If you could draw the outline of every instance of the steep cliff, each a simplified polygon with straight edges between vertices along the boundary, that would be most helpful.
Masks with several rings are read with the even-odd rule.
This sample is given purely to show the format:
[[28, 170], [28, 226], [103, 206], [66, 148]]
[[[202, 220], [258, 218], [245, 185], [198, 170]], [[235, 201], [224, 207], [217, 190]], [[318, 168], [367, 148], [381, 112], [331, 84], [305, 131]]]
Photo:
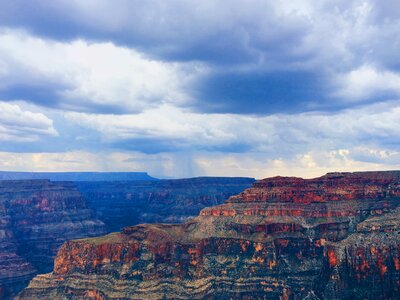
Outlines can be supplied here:
[[371, 217], [364, 221], [358, 224], [356, 232], [338, 243], [332, 243], [327, 248], [328, 258], [326, 262], [324, 272], [330, 276], [324, 290], [324, 294], [327, 298], [368, 299], [398, 299], [400, 294], [400, 207], [388, 214]]
[[53, 273], [37, 276], [17, 299], [215, 299], [345, 299], [349, 297], [359, 299], [395, 299], [399, 290], [399, 210], [395, 210], [400, 202], [400, 172], [365, 172], [361, 173], [331, 173], [319, 178], [309, 179], [277, 177], [261, 180], [239, 195], [231, 197], [225, 204], [203, 209], [199, 216], [181, 225], [137, 225], [99, 238], [85, 239], [66, 242], [57, 254]]
[[7, 213], [6, 202], [0, 200], [0, 299], [6, 298], [7, 294], [12, 294], [18, 291], [22, 288], [25, 287], [28, 282], [35, 274], [35, 268], [24, 258], [17, 254], [18, 246], [12, 227], [11, 218]]
[[231, 196], [243, 191], [250, 186], [255, 180], [251, 178], [243, 178], [235, 177], [231, 178], [217, 177], [202, 177], [195, 178], [172, 180], [146, 181], [95, 182], [76, 182], [78, 188], [85, 198], [88, 204], [88, 207], [94, 210], [98, 219], [102, 220], [108, 227], [110, 231], [118, 231], [125, 227], [141, 223], [154, 223], [158, 222], [167, 223], [175, 223], [182, 222], [190, 217], [197, 216], [201, 210], [205, 207], [222, 203]]
[[92, 211], [87, 208], [84, 200], [74, 185], [70, 183], [54, 183], [47, 180], [22, 180], [20, 181], [0, 181], [0, 294], [4, 298], [23, 288], [32, 277], [38, 272], [49, 272], [53, 266], [52, 262], [58, 249], [66, 240], [83, 237], [96, 236], [106, 233], [105, 226], [101, 221], [95, 219]]

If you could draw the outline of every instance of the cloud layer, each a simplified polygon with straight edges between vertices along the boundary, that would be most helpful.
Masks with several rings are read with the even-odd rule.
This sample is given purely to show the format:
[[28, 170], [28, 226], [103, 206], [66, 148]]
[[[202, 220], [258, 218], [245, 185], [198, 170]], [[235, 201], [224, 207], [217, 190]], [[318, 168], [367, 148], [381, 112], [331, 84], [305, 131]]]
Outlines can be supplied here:
[[162, 142], [167, 140], [178, 148], [202, 150], [224, 148], [230, 152], [257, 151], [267, 151], [271, 153], [286, 153], [314, 149], [318, 144], [318, 148], [345, 147], [350, 147], [361, 144], [387, 146], [391, 140], [393, 148], [400, 147], [400, 108], [392, 102], [384, 105], [372, 105], [335, 114], [327, 114], [305, 113], [293, 115], [253, 116], [226, 114], [202, 114], [185, 111], [175, 107], [165, 106], [134, 115], [122, 115], [117, 118], [113, 115], [109, 115], [77, 113], [67, 113], [65, 117], [71, 122], [98, 132], [105, 143], [127, 143], [121, 145], [144, 151], [139, 143], [134, 143], [145, 137], [152, 141], [155, 148], [151, 152], [169, 149], [160, 149]]
[[0, 95], [11, 100], [17, 100], [22, 99], [40, 105], [68, 110], [96, 112], [119, 113], [123, 112], [128, 113], [137, 112], [166, 103], [178, 105], [189, 102], [191, 97], [184, 91], [192, 79], [202, 71], [194, 65], [184, 66], [178, 63], [163, 62], [150, 59], [134, 50], [118, 47], [109, 42], [93, 43], [77, 40], [71, 43], [65, 43], [46, 40], [31, 36], [23, 32], [12, 30], [2, 30], [0, 34]]
[[59, 134], [53, 126], [53, 121], [41, 113], [35, 113], [28, 111], [23, 111], [19, 106], [10, 104], [0, 101], [0, 142], [4, 143], [9, 142], [29, 142], [36, 141], [44, 137], [53, 137]]
[[[78, 1], [56, 0], [51, 2], [14, 0], [2, 2], [0, 12], [0, 149], [11, 156], [16, 152], [26, 152], [27, 160], [38, 156], [47, 163], [35, 165], [37, 169], [110, 169], [100, 162], [106, 157], [115, 163], [115, 169], [146, 169], [165, 176], [187, 176], [206, 174], [261, 176], [274, 172], [314, 174], [316, 170], [339, 169], [394, 168], [399, 166], [400, 130], [400, 6], [395, 0], [317, 1], [287, 1], [235, 0], [228, 3], [208, 0], [197, 3], [176, 0], [165, 3], [161, 1]], [[88, 163], [73, 164], [69, 156], [83, 154]], [[57, 163], [55, 159], [70, 161], [72, 165]]]

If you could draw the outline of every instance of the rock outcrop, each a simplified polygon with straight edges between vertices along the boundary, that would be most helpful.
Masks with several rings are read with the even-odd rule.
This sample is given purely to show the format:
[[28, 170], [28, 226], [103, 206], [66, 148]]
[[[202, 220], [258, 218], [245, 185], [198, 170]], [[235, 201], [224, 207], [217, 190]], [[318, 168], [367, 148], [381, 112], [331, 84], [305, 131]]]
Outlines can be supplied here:
[[400, 207], [390, 213], [369, 218], [357, 225], [357, 231], [338, 243], [332, 243], [327, 247], [328, 259], [326, 263], [324, 272], [330, 276], [324, 289], [324, 293], [327, 298], [356, 299], [398, 299], [400, 294]]
[[77, 189], [72, 183], [54, 183], [47, 180], [23, 180], [21, 181], [0, 181], [0, 295], [4, 298], [9, 297], [24, 287], [27, 283], [37, 272], [42, 273], [51, 271], [54, 257], [58, 249], [66, 240], [84, 237], [97, 236], [106, 233], [105, 224], [94, 218], [93, 212], [86, 207], [86, 203]]
[[57, 254], [53, 273], [37, 276], [17, 299], [285, 299], [395, 299], [399, 294], [399, 236], [400, 172], [331, 173], [316, 179], [276, 177], [259, 181], [242, 193], [229, 199], [225, 204], [203, 209], [198, 217], [180, 225], [166, 224], [138, 225], [101, 237], [66, 242]]
[[194, 178], [173, 180], [143, 181], [99, 182], [76, 182], [78, 188], [85, 198], [89, 207], [96, 212], [96, 217], [104, 222], [110, 231], [118, 231], [125, 227], [142, 223], [181, 223], [192, 217], [197, 216], [203, 208], [222, 203], [231, 196], [241, 192], [250, 187], [255, 180], [251, 178], [243, 178], [235, 177], [231, 178], [217, 177], [200, 177]]

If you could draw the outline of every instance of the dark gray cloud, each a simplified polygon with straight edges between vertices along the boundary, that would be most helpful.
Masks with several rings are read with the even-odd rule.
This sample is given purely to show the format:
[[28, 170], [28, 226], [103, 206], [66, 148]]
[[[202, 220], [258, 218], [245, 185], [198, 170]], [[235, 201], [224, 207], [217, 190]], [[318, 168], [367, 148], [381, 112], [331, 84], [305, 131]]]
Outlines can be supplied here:
[[[165, 174], [171, 165], [178, 169], [188, 162], [203, 168], [217, 170], [220, 162], [229, 170], [246, 169], [245, 155], [251, 156], [250, 166], [261, 169], [255, 161], [268, 159], [268, 166], [291, 168], [297, 164], [309, 168], [347, 165], [348, 170], [362, 165], [398, 163], [399, 135], [400, 59], [400, 5], [395, 0], [315, 1], [310, 0], [292, 1], [238, 0], [228, 1], [180, 1], [98, 0], [76, 1], [13, 0], [0, 3], [0, 115], [13, 117], [0, 119], [0, 141], [0, 151], [38, 153], [47, 151], [60, 153], [62, 162], [75, 161], [63, 152], [83, 151], [97, 164], [102, 163], [104, 157], [94, 159], [94, 153], [103, 151], [108, 153], [124, 152], [142, 154], [131, 162], [136, 163], [143, 159], [153, 168], [164, 154]], [[125, 156], [119, 153], [121, 161], [129, 162]], [[204, 159], [194, 153], [206, 153]], [[185, 162], [180, 163], [181, 157], [186, 155]], [[214, 161], [213, 152], [220, 155]]]
[[[25, 28], [34, 34], [64, 41], [80, 38], [95, 41], [111, 41], [117, 44], [140, 49], [144, 52], [162, 59], [208, 61], [216, 64], [227, 63], [241, 64], [246, 63], [257, 63], [261, 60], [303, 62], [307, 58], [318, 55], [318, 50], [331, 46], [331, 51], [336, 52], [335, 45], [339, 47], [348, 47], [350, 51], [358, 51], [352, 59], [356, 62], [358, 58], [365, 59], [371, 51], [375, 52], [384, 48], [394, 49], [393, 43], [380, 47], [378, 43], [386, 41], [388, 37], [396, 37], [398, 30], [399, 5], [395, 0], [385, 1], [321, 1], [317, 3], [302, 1], [292, 4], [288, 1], [236, 1], [224, 2], [207, 0], [195, 4], [187, 1], [169, 1], [165, 3], [158, 1], [131, 1], [127, 0], [109, 1], [100, 0], [83, 2], [62, 0], [51, 1], [33, 0], [28, 2], [21, 0], [3, 1], [0, 13], [0, 26]], [[382, 58], [376, 53], [371, 58], [376, 61]], [[372, 33], [374, 40], [367, 40]]]
[[202, 110], [215, 113], [256, 114], [264, 115], [284, 112], [288, 114], [316, 110], [336, 109], [341, 106], [330, 98], [329, 100], [330, 88], [326, 85], [324, 75], [307, 72], [298, 72], [289, 71], [285, 72], [255, 73], [228, 73], [216, 74], [205, 79], [201, 82], [197, 88], [198, 94], [196, 98], [203, 100], [197, 104]]
[[[215, 1], [202, 1], [195, 4], [187, 1], [89, 1], [79, 2], [63, 0], [49, 1], [29, 0], [3, 1], [0, 13], [0, 26], [25, 29], [34, 35], [65, 42], [80, 39], [95, 42], [109, 42], [139, 51], [146, 56], [162, 61], [201, 63], [209, 69], [209, 74], [186, 86], [187, 96], [195, 99], [191, 106], [198, 111], [213, 112], [256, 113], [266, 114], [318, 110], [330, 111], [353, 106], [355, 101], [345, 101], [351, 96], [341, 93], [339, 99], [335, 95], [335, 88], [340, 92], [341, 87], [336, 84], [339, 78], [365, 65], [374, 67], [378, 72], [390, 70], [397, 73], [400, 63], [398, 47], [400, 42], [399, 5], [394, 1], [383, 2], [379, 1], [321, 1], [317, 3], [308, 1], [240, 1], [225, 2]], [[48, 97], [44, 97], [41, 87], [20, 84], [5, 91], [3, 97], [23, 96], [39, 104], [39, 97], [44, 105], [54, 105], [58, 101], [49, 100], [63, 83], [57, 82], [54, 87], [43, 85], [49, 92]], [[126, 110], [123, 105], [96, 102], [84, 104], [87, 96], [73, 100], [84, 105], [67, 104], [62, 108], [74, 110], [121, 113], [125, 111], [140, 111], [145, 107]], [[365, 104], [382, 101], [384, 95], [388, 98], [399, 94], [390, 90], [363, 96]]]
[[306, 34], [310, 26], [309, 22], [304, 16], [288, 15], [281, 18], [277, 15], [276, 9], [272, 2], [258, 1], [237, 1], [230, 4], [207, 1], [195, 4], [185, 1], [172, 1], [165, 3], [158, 1], [97, 1], [75, 2], [60, 0], [49, 2], [35, 0], [28, 2], [18, 0], [5, 2], [0, 13], [0, 24], [4, 26], [25, 28], [34, 34], [64, 41], [80, 38], [96, 41], [111, 41], [117, 44], [138, 48], [149, 54], [164, 59], [209, 61], [217, 64], [230, 63], [256, 62], [266, 53], [276, 54], [281, 50], [296, 46]]

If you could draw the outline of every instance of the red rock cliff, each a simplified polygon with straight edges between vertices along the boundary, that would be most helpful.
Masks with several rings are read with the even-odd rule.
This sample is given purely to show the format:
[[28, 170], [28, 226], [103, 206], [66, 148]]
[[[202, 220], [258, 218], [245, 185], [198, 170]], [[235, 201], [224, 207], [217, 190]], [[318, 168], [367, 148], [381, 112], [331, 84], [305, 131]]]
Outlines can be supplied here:
[[33, 280], [28, 288], [20, 295], [19, 299], [39, 299], [45, 297], [59, 297], [62, 290], [70, 299], [178, 299], [226, 298], [249, 299], [316, 299], [320, 298], [395, 299], [399, 289], [399, 236], [400, 224], [398, 207], [400, 203], [400, 172], [368, 172], [364, 173], [333, 173], [314, 179], [276, 177], [259, 181], [251, 188], [236, 196], [232, 197], [224, 204], [202, 210], [199, 217], [180, 225], [139, 225], [99, 238], [72, 241], [64, 244], [57, 256], [53, 273], [39, 276]]

